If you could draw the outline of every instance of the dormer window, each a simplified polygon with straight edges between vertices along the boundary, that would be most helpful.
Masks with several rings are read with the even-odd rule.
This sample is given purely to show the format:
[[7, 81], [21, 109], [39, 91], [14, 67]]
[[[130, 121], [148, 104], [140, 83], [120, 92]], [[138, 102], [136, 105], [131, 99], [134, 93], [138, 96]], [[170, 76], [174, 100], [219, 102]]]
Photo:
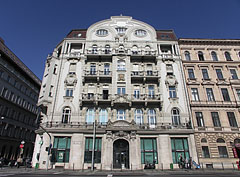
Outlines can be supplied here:
[[117, 27], [116, 29], [118, 34], [121, 35], [125, 34], [126, 30], [128, 29], [124, 27]]
[[135, 31], [135, 35], [139, 37], [143, 37], [146, 36], [147, 32], [144, 30], [140, 29]]
[[103, 37], [101, 36], [107, 36], [108, 35], [108, 31], [104, 29], [100, 29], [96, 31], [96, 35], [99, 36]]

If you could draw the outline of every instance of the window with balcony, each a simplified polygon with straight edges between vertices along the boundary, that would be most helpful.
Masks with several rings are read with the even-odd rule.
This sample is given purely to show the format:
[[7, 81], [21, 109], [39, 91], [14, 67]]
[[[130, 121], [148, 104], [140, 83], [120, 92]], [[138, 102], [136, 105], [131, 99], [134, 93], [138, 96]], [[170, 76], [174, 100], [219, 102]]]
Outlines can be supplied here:
[[149, 85], [148, 88], [148, 97], [150, 98], [154, 98], [155, 95], [154, 90], [154, 86], [153, 85]]
[[138, 48], [135, 44], [132, 48], [132, 53], [133, 55], [137, 55], [138, 53]]
[[217, 78], [220, 80], [221, 80], [225, 79], [223, 77], [222, 70], [220, 69], [216, 69]]
[[133, 72], [132, 70], [133, 75], [139, 75], [139, 65], [137, 64], [133, 64]]
[[221, 127], [221, 122], [220, 121], [218, 112], [211, 112], [212, 119], [214, 127]]
[[237, 73], [235, 69], [230, 69], [230, 71], [232, 79], [238, 79], [238, 77]]
[[152, 64], [147, 64], [147, 76], [152, 76], [153, 74], [153, 69]]
[[148, 112], [148, 121], [150, 126], [153, 125], [157, 124], [156, 123], [156, 113], [154, 109], [149, 109]]
[[105, 48], [105, 54], [110, 54], [111, 53], [110, 46], [111, 45], [106, 45]]
[[140, 97], [140, 89], [137, 85], [134, 89], [134, 97], [135, 99], [139, 99]]
[[191, 61], [191, 57], [189, 52], [188, 51], [184, 51], [186, 52], [183, 54], [185, 54], [185, 58], [187, 61]]
[[192, 69], [188, 69], [188, 73], [189, 79], [195, 79], [194, 70]]
[[72, 97], [73, 95], [73, 88], [68, 88], [67, 87], [65, 96], [68, 97]]
[[101, 109], [99, 113], [99, 122], [102, 124], [106, 124], [108, 121], [108, 114], [107, 109]]
[[208, 146], [202, 146], [202, 154], [203, 158], [210, 158], [210, 155]]
[[71, 138], [69, 137], [54, 137], [54, 141], [52, 151], [53, 151], [52, 156], [52, 161], [54, 162], [63, 163], [67, 163], [69, 162], [70, 150], [71, 142]]
[[93, 45], [92, 48], [92, 54], [97, 54], [98, 52], [98, 46], [97, 45]]
[[195, 112], [197, 122], [197, 126], [200, 127], [204, 127], [205, 125], [204, 126], [204, 121], [202, 112]]
[[126, 117], [125, 110], [123, 109], [118, 109], [117, 112], [117, 120], [125, 120], [125, 115]]
[[191, 88], [192, 100], [193, 101], [199, 101], [200, 99], [199, 98], [198, 89], [196, 88]]
[[93, 62], [90, 66], [90, 75], [96, 75], [96, 64], [93, 64]]
[[204, 61], [204, 57], [203, 52], [199, 51], [198, 54], [199, 61]]
[[229, 122], [230, 127], [238, 127], [235, 116], [234, 112], [227, 112], [227, 114]]
[[71, 109], [69, 107], [65, 107], [63, 110], [62, 115], [62, 123], [69, 123], [70, 122], [71, 114]]
[[110, 64], [106, 63], [105, 65], [104, 63], [104, 75], [109, 75], [110, 73]]
[[[92, 161], [93, 144], [93, 138], [91, 137], [86, 137], [85, 142], [85, 146], [84, 159], [84, 163], [91, 163]], [[102, 144], [102, 140], [101, 138], [97, 138], [95, 139], [94, 154], [94, 163], [101, 163], [101, 154]]]
[[140, 109], [136, 109], [135, 112], [134, 117], [135, 115], [135, 120], [136, 124], [143, 124], [143, 111]]
[[227, 88], [221, 88], [221, 90], [224, 102], [225, 101], [230, 101], [230, 98]]
[[117, 70], [126, 70], [125, 65], [125, 61], [123, 60], [118, 60], [117, 63]]
[[212, 50], [211, 55], [213, 61], [218, 61], [218, 59], [217, 55], [215, 51], [213, 51]]
[[176, 98], [177, 96], [176, 91], [176, 87], [174, 86], [169, 86], [169, 97], [172, 98]]
[[206, 88], [207, 97], [208, 101], [215, 101], [214, 93], [213, 92], [212, 88]]
[[231, 56], [229, 52], [225, 52], [224, 54], [227, 61], [232, 61], [232, 60]]
[[87, 108], [86, 119], [86, 123], [88, 124], [92, 124], [95, 120], [95, 112], [94, 108], [89, 108], [88, 110]]
[[202, 69], [202, 75], [204, 80], [209, 80], [210, 79], [208, 74], [208, 70], [206, 69]]
[[180, 113], [178, 109], [176, 108], [174, 108], [174, 110], [173, 108], [171, 112], [172, 116], [172, 122], [173, 126], [177, 126], [181, 124], [180, 119]]
[[125, 95], [126, 93], [126, 88], [124, 87], [117, 87], [117, 94], [120, 95]]

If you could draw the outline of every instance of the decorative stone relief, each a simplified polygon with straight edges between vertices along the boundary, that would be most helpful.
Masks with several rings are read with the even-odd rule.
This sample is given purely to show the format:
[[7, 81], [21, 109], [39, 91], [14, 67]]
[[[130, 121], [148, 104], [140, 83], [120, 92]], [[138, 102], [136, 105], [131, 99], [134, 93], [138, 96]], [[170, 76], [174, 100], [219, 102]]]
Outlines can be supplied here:
[[125, 81], [125, 75], [123, 74], [118, 74], [118, 81]]
[[65, 82], [66, 86], [75, 86], [77, 83], [77, 78], [75, 74], [68, 74], [66, 80], [65, 78]]
[[167, 86], [176, 86], [178, 83], [175, 77], [176, 76], [170, 75], [169, 74], [166, 78], [165, 83]]

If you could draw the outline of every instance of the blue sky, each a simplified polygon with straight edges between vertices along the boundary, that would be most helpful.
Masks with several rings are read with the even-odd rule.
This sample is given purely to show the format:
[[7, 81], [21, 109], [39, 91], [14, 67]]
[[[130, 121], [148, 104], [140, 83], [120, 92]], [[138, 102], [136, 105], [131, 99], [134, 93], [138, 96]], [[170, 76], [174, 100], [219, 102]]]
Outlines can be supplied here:
[[5, 44], [41, 79], [44, 71], [44, 64], [48, 53], [52, 52], [54, 47], [66, 36], [71, 29], [87, 28], [92, 24], [98, 21], [103, 20], [116, 15], [121, 15], [131, 16], [136, 19], [147, 23], [158, 29], [174, 29], [177, 37], [188, 38], [221, 38], [240, 39], [240, 0], [149, 0], [67, 0], [40, 0], [36, 1], [30, 0], [2, 0], [0, 8], [0, 36], [5, 40]]

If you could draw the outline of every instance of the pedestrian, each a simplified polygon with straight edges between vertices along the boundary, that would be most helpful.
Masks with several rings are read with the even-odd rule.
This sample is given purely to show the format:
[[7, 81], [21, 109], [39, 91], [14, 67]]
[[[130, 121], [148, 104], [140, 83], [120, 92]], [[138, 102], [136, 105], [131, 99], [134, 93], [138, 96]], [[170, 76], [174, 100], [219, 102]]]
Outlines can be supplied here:
[[182, 154], [180, 154], [179, 159], [179, 168], [183, 168], [184, 162], [184, 158], [183, 160]]
[[192, 157], [190, 157], [188, 162], [189, 166], [189, 169], [193, 168], [192, 167]]
[[2, 157], [0, 157], [0, 166], [2, 169], [4, 162], [4, 158]]
[[20, 156], [17, 160], [17, 167], [18, 169], [23, 161], [21, 157]]

